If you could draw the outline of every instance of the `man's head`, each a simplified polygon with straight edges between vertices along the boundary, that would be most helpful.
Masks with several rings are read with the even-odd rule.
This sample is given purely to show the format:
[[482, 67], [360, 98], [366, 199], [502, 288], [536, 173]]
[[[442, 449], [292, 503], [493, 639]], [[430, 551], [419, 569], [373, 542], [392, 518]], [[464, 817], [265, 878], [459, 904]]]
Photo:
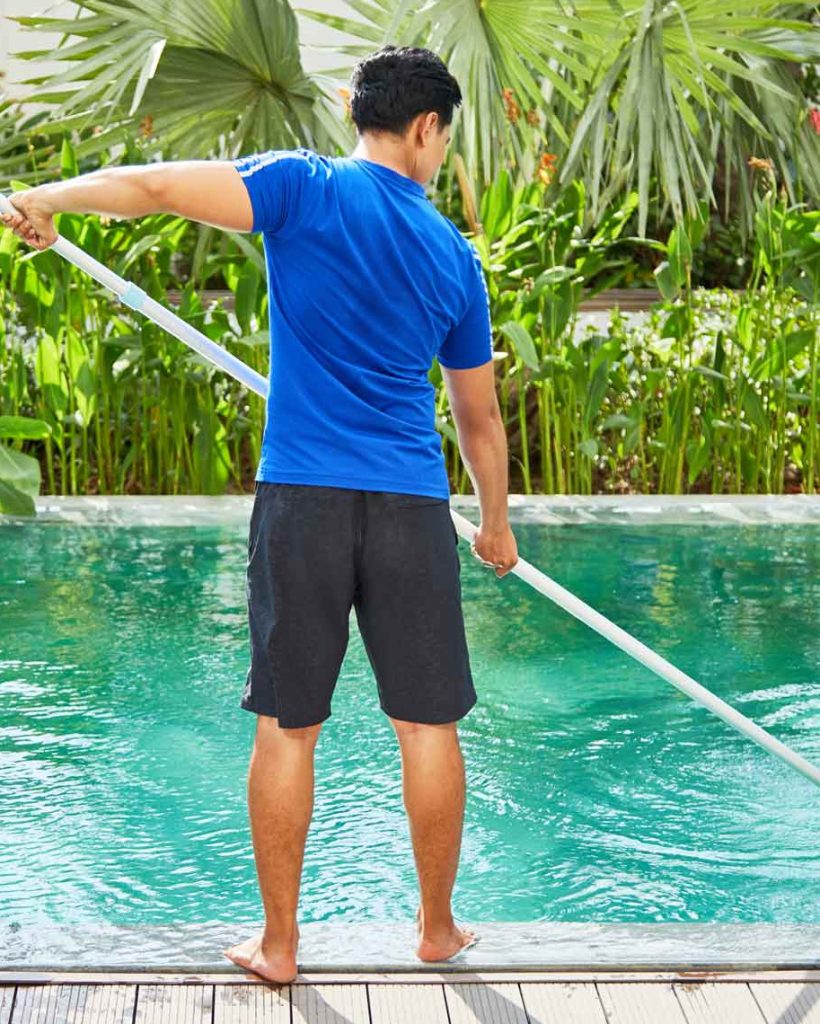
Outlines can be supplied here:
[[424, 182], [430, 179], [441, 165], [450, 136], [454, 107], [461, 105], [462, 97], [458, 83], [435, 52], [422, 48], [386, 46], [356, 62], [351, 78], [350, 101], [351, 116], [360, 138], [377, 149], [385, 145], [391, 153], [400, 153], [417, 180]]

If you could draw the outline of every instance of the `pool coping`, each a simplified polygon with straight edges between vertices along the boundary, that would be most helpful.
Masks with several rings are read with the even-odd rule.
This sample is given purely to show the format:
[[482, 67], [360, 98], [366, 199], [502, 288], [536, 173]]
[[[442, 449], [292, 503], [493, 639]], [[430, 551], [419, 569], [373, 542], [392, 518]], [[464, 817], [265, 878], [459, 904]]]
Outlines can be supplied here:
[[[602, 523], [614, 525], [677, 524], [731, 525], [754, 524], [820, 524], [820, 494], [766, 495], [528, 495], [516, 493], [508, 496], [510, 522], [567, 525]], [[253, 494], [238, 495], [40, 496], [35, 502], [36, 517], [0, 515], [0, 526], [26, 525], [34, 522], [105, 526], [212, 526], [248, 524], [252, 507]], [[450, 505], [475, 521], [478, 517], [479, 503], [476, 495], [451, 495]]]
[[[440, 968], [428, 971], [399, 971], [319, 969], [303, 970], [288, 986], [309, 985], [396, 984], [463, 984], [538, 983], [567, 984], [616, 982], [634, 984], [689, 982], [731, 983], [820, 983], [820, 970], [787, 967], [759, 970], [634, 970], [501, 970]], [[29, 984], [161, 984], [165, 985], [204, 984], [269, 984], [261, 978], [233, 967], [217, 973], [210, 969], [202, 970], [170, 967], [125, 971], [91, 971], [84, 969], [29, 970], [16, 971], [0, 970], [0, 985]]]
[[[820, 924], [683, 923], [605, 924], [590, 922], [470, 922], [481, 942], [446, 965], [446, 970], [462, 972], [600, 972], [703, 971], [820, 970]], [[131, 927], [104, 923], [29, 925], [0, 933], [0, 973], [72, 971], [122, 973], [206, 971], [218, 975], [237, 971], [220, 950], [260, 930], [261, 922], [210, 922]], [[442, 963], [424, 965], [414, 956], [415, 926], [407, 921], [345, 921], [337, 920], [301, 924], [300, 973], [425, 973], [442, 970]]]

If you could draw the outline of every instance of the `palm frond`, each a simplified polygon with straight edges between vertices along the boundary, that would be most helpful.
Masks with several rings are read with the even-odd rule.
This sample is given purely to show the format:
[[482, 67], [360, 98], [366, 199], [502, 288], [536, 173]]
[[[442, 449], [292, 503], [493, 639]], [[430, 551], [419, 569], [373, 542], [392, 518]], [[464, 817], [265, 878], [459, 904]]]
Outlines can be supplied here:
[[[115, 140], [142, 138], [146, 156], [161, 152], [167, 157], [226, 157], [253, 150], [304, 145], [330, 152], [347, 148], [353, 135], [337, 114], [335, 98], [325, 90], [325, 77], [307, 75], [301, 64], [297, 20], [286, 0], [175, 0], [173, 5], [161, 0], [82, 0], [81, 9], [89, 16], [63, 20], [39, 16], [16, 19], [23, 25], [65, 33], [56, 54], [65, 64], [57, 73], [44, 78], [36, 99], [55, 105], [44, 129], [56, 138], [68, 129], [95, 133], [79, 142], [77, 151], [86, 157], [103, 152]], [[47, 51], [26, 51], [32, 62], [45, 57]]]

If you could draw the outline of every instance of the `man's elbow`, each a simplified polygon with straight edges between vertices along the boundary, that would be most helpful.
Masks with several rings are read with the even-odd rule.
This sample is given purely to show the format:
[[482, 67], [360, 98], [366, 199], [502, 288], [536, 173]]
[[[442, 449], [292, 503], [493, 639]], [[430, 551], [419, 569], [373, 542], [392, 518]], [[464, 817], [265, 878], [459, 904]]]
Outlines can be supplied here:
[[454, 419], [459, 437], [462, 441], [481, 440], [494, 435], [499, 431], [504, 431], [503, 421], [497, 400], [480, 408], [472, 409], [468, 412], [461, 410], [458, 414], [454, 414]]
[[146, 195], [146, 199], [150, 207], [150, 212], [157, 213], [174, 213], [173, 205], [169, 185], [169, 176], [165, 167], [161, 164], [154, 164], [141, 167], [140, 184]]

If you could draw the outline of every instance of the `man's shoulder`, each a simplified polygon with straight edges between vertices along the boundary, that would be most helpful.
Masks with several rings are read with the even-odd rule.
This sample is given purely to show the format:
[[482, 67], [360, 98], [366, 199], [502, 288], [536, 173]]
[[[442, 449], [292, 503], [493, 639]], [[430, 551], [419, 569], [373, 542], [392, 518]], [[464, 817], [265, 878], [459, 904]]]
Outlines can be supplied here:
[[449, 218], [436, 209], [437, 216], [443, 223], [453, 243], [455, 257], [459, 263], [465, 275], [465, 281], [470, 279], [476, 269], [481, 270], [482, 262], [480, 253], [474, 242], [464, 234], [460, 228]]
[[276, 166], [280, 169], [282, 165], [311, 174], [322, 173], [329, 177], [334, 171], [334, 158], [319, 153], [307, 147], [298, 147], [294, 148], [275, 148], [253, 152], [234, 160], [242, 176], [248, 176]]
[[310, 169], [312, 173], [318, 174], [328, 177], [332, 176], [337, 167], [336, 158], [328, 155], [319, 153], [307, 147], [298, 147], [290, 151], [296, 158], [303, 160]]
[[473, 242], [463, 234], [462, 230], [448, 217], [439, 210], [431, 203], [430, 206], [433, 211], [436, 218], [444, 227], [451, 238], [455, 249], [462, 257], [469, 261], [480, 257], [478, 251]]

